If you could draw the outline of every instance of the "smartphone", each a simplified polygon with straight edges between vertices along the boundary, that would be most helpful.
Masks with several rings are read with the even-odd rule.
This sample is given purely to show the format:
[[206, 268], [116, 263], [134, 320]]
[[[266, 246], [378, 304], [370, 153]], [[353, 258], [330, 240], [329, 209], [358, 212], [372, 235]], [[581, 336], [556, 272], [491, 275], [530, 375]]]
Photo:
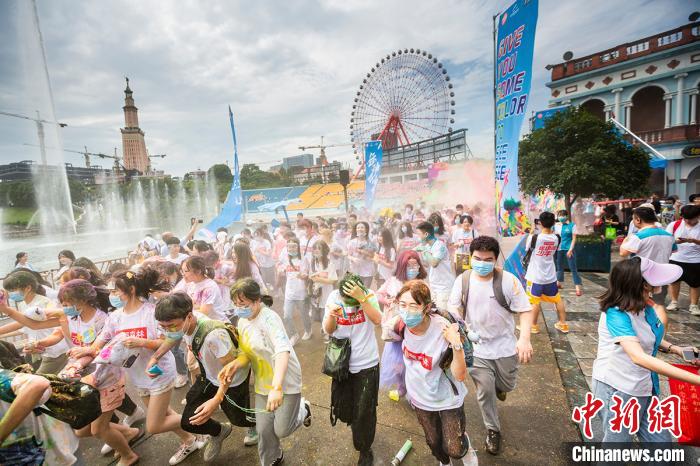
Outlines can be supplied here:
[[204, 222], [202, 221], [204, 220], [200, 219], [196, 222], [199, 223], [200, 223], [200, 224]]
[[688, 362], [691, 362], [698, 358], [699, 355], [691, 348], [684, 348], [682, 351], [682, 355], [684, 360]]

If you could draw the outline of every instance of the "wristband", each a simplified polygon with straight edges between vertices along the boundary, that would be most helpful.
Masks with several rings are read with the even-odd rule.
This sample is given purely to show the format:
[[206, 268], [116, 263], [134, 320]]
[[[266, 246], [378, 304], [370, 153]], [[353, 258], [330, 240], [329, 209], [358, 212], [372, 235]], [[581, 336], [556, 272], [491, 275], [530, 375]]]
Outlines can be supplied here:
[[360, 303], [363, 304], [370, 298], [374, 296], [374, 293], [370, 293], [366, 295], [365, 296], [363, 299], [359, 300]]
[[278, 386], [273, 386], [271, 387], [271, 391], [277, 391], [282, 392], [282, 386], [280, 385], [276, 385]]
[[667, 349], [668, 354], [669, 353], [671, 352], [671, 348], [676, 345], [670, 344]]

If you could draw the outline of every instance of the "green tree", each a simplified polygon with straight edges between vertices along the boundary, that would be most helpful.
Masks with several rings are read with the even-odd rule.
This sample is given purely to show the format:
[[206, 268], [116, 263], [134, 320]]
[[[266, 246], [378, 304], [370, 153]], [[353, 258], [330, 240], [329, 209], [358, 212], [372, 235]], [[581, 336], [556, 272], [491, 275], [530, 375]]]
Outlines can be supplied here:
[[287, 181], [286, 177], [282, 177], [280, 174], [271, 172], [263, 171], [255, 164], [244, 164], [240, 171], [241, 183], [242, 189], [249, 189], [268, 188], [288, 186], [290, 185]]
[[530, 133], [519, 143], [519, 174], [522, 192], [533, 193], [546, 189], [563, 197], [567, 210], [571, 211], [571, 206], [579, 197], [589, 197], [595, 194], [610, 198], [642, 196], [648, 192], [648, 182], [651, 172], [649, 165], [649, 155], [641, 148], [632, 146], [620, 137], [612, 122], [603, 121], [583, 109], [573, 107], [555, 114], [546, 120], [545, 126]]
[[231, 185], [233, 179], [233, 175], [231, 169], [225, 164], [215, 164], [208, 169], [207, 174], [210, 179], [213, 177], [218, 183]]

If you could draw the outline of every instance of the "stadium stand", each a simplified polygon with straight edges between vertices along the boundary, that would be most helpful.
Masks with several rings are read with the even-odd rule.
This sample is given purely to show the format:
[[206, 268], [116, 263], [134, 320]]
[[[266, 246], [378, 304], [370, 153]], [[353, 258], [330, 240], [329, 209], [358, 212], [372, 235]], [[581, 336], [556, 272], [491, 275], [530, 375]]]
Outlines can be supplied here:
[[308, 190], [309, 186], [297, 186], [293, 187], [273, 188], [250, 190], [243, 190], [243, 197], [247, 212], [258, 212], [258, 208], [263, 205], [270, 203], [279, 202], [291, 199], [299, 198], [301, 194]]

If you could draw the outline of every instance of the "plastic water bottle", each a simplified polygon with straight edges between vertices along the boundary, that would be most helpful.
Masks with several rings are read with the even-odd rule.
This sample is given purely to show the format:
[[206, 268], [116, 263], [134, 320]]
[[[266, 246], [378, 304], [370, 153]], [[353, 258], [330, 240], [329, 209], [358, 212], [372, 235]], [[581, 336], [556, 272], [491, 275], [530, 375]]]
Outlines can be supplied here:
[[392, 466], [399, 466], [400, 464], [405, 458], [408, 453], [412, 447], [412, 440], [407, 440], [399, 451], [392, 460], [391, 463]]
[[479, 333], [478, 332], [473, 330], [469, 330], [467, 336], [470, 341], [474, 343], [479, 343], [481, 342], [481, 338]]

